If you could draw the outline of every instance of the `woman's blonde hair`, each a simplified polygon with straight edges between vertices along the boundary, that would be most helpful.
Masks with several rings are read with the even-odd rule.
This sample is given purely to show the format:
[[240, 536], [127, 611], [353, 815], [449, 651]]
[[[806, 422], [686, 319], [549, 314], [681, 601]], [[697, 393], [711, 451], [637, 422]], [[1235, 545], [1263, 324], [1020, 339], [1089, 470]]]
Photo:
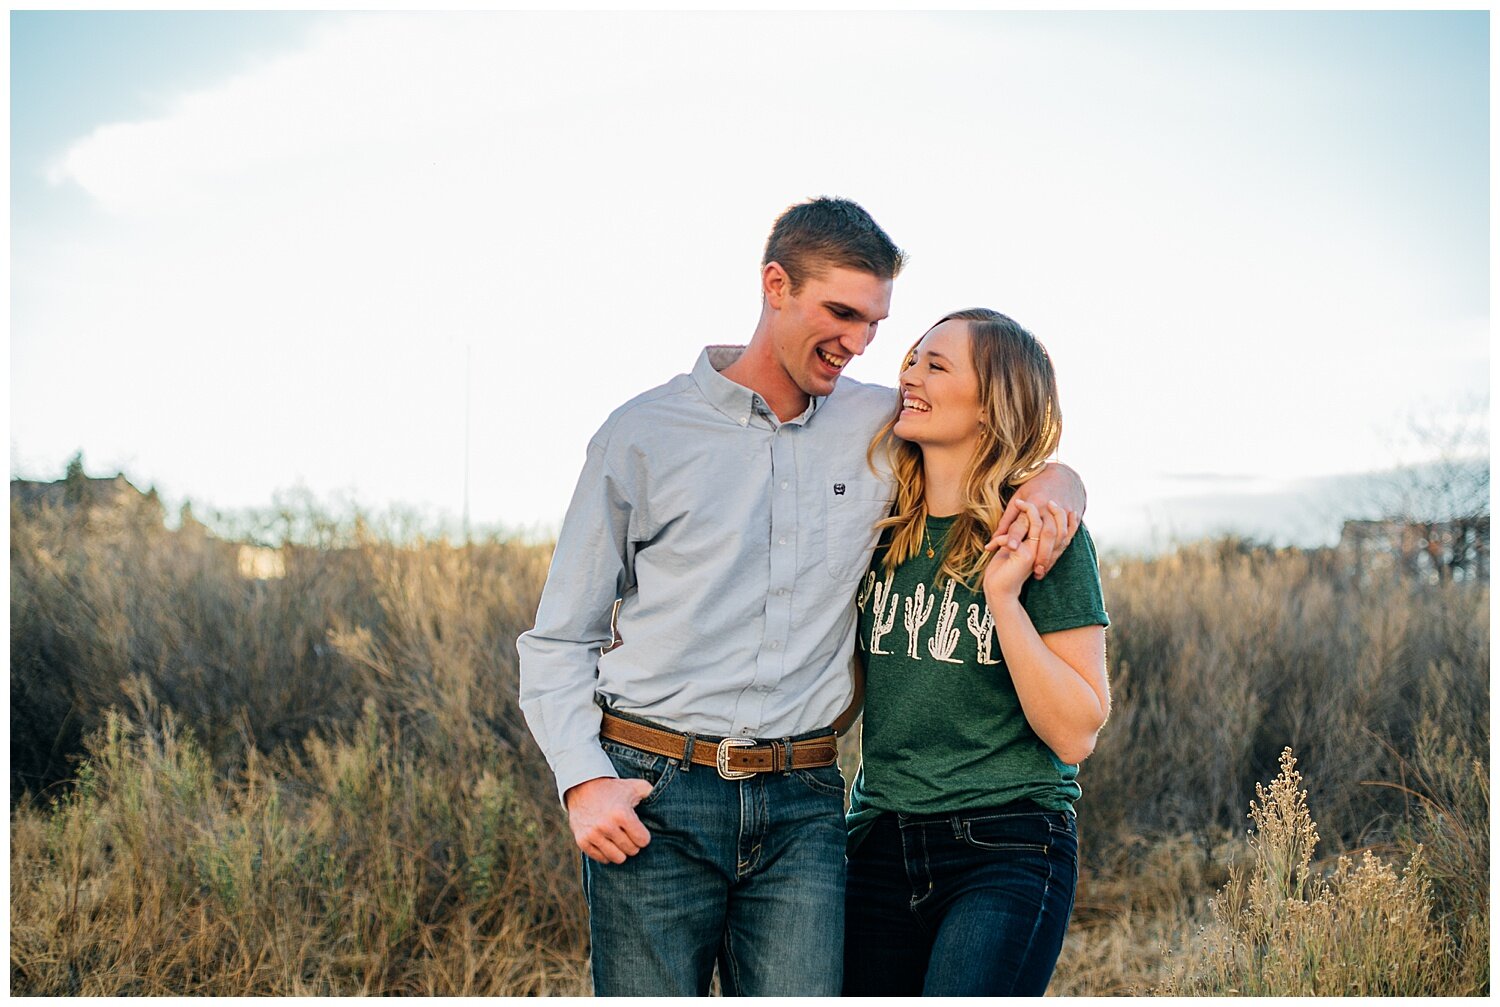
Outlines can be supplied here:
[[[960, 511], [948, 536], [939, 573], [976, 586], [991, 555], [983, 552], [1015, 488], [1039, 472], [1060, 442], [1062, 420], [1054, 371], [1046, 350], [1034, 336], [1005, 315], [989, 309], [977, 308], [951, 312], [932, 327], [948, 321], [966, 321], [982, 413], [979, 444], [963, 480]], [[892, 515], [877, 524], [877, 528], [890, 529], [890, 545], [883, 564], [888, 571], [916, 555], [923, 542], [927, 517], [923, 457], [919, 445], [896, 438], [892, 431], [899, 417], [899, 410], [874, 437], [866, 455], [873, 468], [877, 451], [884, 451], [898, 486]], [[902, 371], [915, 364], [918, 341], [903, 360]]]

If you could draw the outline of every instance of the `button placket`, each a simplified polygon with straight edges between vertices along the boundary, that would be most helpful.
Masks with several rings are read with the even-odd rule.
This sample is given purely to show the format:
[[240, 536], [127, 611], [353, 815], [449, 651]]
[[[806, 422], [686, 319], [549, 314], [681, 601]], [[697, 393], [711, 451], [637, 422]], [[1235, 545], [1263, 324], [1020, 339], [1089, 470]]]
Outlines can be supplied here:
[[[754, 689], [762, 698], [762, 712], [783, 677], [787, 635], [791, 622], [791, 587], [796, 571], [797, 516], [795, 492], [779, 492], [771, 495], [772, 539], [774, 543], [770, 558], [770, 590], [766, 599], [762, 644], [757, 660]], [[791, 438], [774, 435], [770, 445], [773, 484], [792, 491], [794, 466]], [[778, 435], [793, 428], [782, 425], [777, 430]]]

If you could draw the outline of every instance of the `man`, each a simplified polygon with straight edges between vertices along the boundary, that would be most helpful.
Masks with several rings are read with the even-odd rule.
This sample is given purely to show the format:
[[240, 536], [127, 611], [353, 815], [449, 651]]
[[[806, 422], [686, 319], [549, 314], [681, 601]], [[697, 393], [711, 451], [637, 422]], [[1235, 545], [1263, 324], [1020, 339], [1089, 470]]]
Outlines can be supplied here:
[[[789, 208], [775, 223], [762, 260], [762, 315], [747, 347], [706, 347], [693, 370], [620, 406], [595, 435], [561, 532], [534, 628], [519, 639], [522, 710], [554, 773], [584, 862], [595, 990], [598, 995], [703, 995], [717, 963], [726, 994], [837, 995], [841, 983], [844, 882], [843, 782], [836, 764], [834, 724], [852, 718], [855, 588], [877, 542], [872, 526], [891, 506], [891, 484], [867, 464], [866, 447], [896, 405], [892, 390], [838, 378], [849, 362], [864, 351], [885, 316], [904, 255], [862, 208], [846, 200], [818, 199]], [[1054, 466], [1025, 486], [1027, 498], [1082, 510], [1082, 487], [1072, 473]], [[617, 600], [620, 646], [612, 648], [611, 613]], [[1059, 554], [1070, 529], [1048, 529]]]

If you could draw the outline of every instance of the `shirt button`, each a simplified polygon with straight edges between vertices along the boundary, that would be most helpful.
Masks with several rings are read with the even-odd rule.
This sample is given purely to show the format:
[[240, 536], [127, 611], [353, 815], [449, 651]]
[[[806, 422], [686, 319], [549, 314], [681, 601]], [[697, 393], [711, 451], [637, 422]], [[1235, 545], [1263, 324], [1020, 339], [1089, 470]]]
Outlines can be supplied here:
[[789, 488], [789, 481], [781, 481], [781, 488], [784, 490]]
[[739, 424], [742, 426], [746, 426], [748, 423], [748, 416], [739, 418]]
[[748, 727], [743, 727], [739, 733], [743, 736], [751, 736], [751, 729]]
[[770, 649], [774, 651], [779, 651], [781, 647], [780, 641], [771, 641], [770, 645]]
[[789, 591], [784, 588], [782, 589], [778, 589], [777, 594], [781, 597], [786, 597], [789, 595]]
[[782, 545], [788, 544], [786, 537], [782, 537], [777, 541]]

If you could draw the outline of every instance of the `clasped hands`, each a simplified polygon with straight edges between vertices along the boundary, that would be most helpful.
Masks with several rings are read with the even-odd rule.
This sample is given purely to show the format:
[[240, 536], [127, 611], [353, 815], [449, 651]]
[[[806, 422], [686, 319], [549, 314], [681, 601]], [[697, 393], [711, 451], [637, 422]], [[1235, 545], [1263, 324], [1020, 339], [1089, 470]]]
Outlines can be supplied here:
[[984, 587], [987, 594], [992, 591], [1004, 597], [1014, 597], [1029, 577], [1042, 578], [1067, 548], [1076, 533], [1080, 520], [1075, 512], [1065, 510], [1054, 501], [1048, 501], [1044, 510], [1018, 497], [1013, 497], [995, 534], [984, 549], [993, 554], [985, 570]]

